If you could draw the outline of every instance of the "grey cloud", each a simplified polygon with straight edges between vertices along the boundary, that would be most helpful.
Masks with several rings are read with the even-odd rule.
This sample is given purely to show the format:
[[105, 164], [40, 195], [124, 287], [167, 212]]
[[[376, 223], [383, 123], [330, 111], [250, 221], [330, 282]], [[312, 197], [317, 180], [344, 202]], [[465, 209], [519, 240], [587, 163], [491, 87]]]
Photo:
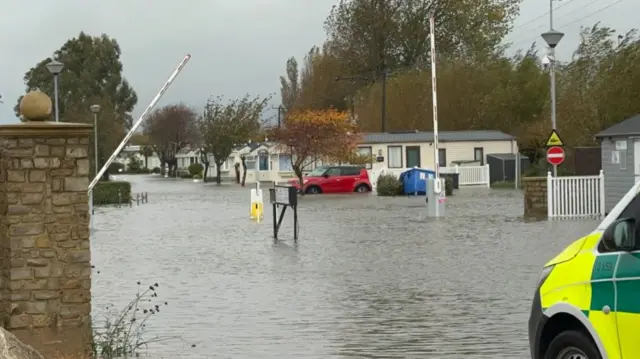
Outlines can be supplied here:
[[[50, 55], [65, 41], [83, 31], [93, 35], [105, 33], [118, 40], [123, 50], [124, 73], [138, 93], [140, 100], [134, 115], [139, 115], [186, 52], [193, 55], [191, 62], [159, 104], [181, 101], [200, 108], [211, 94], [233, 97], [240, 96], [247, 92], [260, 95], [275, 94], [274, 104], [279, 100], [279, 77], [283, 72], [286, 59], [291, 56], [302, 57], [312, 45], [321, 43], [324, 39], [323, 22], [335, 0], [181, 0], [123, 0], [101, 1], [71, 0], [35, 0], [27, 2], [0, 0], [2, 7], [0, 14], [0, 70], [0, 93], [5, 101], [0, 106], [0, 123], [16, 122], [12, 109], [15, 100], [24, 90], [22, 77], [29, 68], [42, 59]], [[576, 45], [579, 25], [592, 25], [598, 18], [606, 25], [614, 25], [624, 32], [631, 28], [640, 5], [632, 1], [623, 2], [609, 9], [564, 28], [562, 24], [584, 16], [616, 0], [602, 0], [587, 8], [583, 6], [586, 0], [575, 0], [563, 9], [570, 15], [557, 21], [559, 30], [565, 31], [567, 35], [558, 50], [562, 58], [567, 58]], [[534, 38], [549, 27], [545, 17], [525, 27], [520, 26], [548, 10], [546, 1], [524, 0], [521, 14], [509, 39], [520, 47], [527, 47], [528, 38]], [[557, 17], [565, 16], [560, 9]]]

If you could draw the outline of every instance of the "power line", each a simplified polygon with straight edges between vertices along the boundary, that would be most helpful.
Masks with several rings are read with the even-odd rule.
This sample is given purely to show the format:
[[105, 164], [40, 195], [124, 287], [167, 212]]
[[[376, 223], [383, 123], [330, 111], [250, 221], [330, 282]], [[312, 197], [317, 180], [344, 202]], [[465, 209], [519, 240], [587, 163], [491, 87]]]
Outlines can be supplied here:
[[[568, 23], [561, 25], [559, 29], [565, 28], [580, 21], [590, 17], [606, 10], [624, 1], [625, 0], [618, 0], [614, 2], [597, 10]], [[539, 34], [538, 36], [532, 37], [512, 43], [512, 46], [532, 42], [539, 38]], [[599, 0], [592, 0], [589, 5], [594, 3]]]
[[[512, 30], [512, 32], [519, 30], [536, 21], [545, 18], [549, 15], [550, 11], [546, 11], [546, 12], [542, 14], [537, 17], [530, 20], [520, 25]], [[554, 9], [558, 10], [573, 2], [574, 0], [568, 0]], [[593, 1], [592, 2], [592, 3], [596, 1], [599, 1], [597, 0]], [[556, 1], [560, 1], [562, 0], [558, 0]]]

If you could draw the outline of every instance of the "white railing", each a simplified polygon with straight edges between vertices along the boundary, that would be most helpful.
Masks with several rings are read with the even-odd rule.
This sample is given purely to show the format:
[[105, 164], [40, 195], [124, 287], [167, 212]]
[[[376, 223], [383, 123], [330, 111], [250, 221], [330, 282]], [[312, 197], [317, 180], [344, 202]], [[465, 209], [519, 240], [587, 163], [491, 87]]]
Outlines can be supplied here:
[[548, 217], [574, 217], [605, 216], [604, 176], [602, 169], [599, 175], [593, 176], [572, 176], [552, 177], [551, 172], [548, 172], [547, 179], [547, 187]]
[[483, 185], [484, 186], [490, 187], [489, 166], [488, 164], [483, 166], [458, 166], [458, 165], [451, 167], [441, 167], [440, 170], [441, 173], [455, 173], [459, 174], [459, 185], [462, 186]]

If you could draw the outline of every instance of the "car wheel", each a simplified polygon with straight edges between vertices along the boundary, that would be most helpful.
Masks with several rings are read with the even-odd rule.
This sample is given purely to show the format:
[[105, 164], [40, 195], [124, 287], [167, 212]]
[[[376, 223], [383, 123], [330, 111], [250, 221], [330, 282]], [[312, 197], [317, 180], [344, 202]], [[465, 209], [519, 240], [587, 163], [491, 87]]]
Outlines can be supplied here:
[[369, 192], [369, 189], [367, 185], [363, 184], [360, 184], [362, 185], [358, 185], [355, 189], [355, 192], [362, 193]]
[[306, 194], [317, 194], [321, 193], [321, 189], [319, 187], [315, 186], [311, 186], [306, 189]]
[[544, 359], [602, 359], [599, 351], [589, 336], [580, 331], [569, 330], [561, 333], [552, 340], [545, 355]]

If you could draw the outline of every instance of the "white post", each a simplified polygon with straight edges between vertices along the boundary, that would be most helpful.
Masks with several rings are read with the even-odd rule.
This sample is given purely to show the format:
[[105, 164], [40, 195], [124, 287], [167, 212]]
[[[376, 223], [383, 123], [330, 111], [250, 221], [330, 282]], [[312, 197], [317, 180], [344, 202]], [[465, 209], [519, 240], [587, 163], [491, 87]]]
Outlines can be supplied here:
[[435, 31], [435, 19], [433, 15], [429, 18], [430, 24], [430, 37], [431, 53], [430, 52], [431, 59], [432, 87], [433, 123], [433, 147], [435, 178], [435, 182], [439, 182], [440, 173], [439, 152], [438, 116], [437, 101], [436, 69]]
[[439, 146], [438, 119], [436, 72], [436, 65], [437, 61], [436, 56], [435, 25], [435, 18], [433, 13], [429, 18], [430, 32], [430, 39], [431, 75], [433, 115], [433, 149], [435, 177], [433, 181], [430, 178], [427, 193], [427, 211], [429, 217], [444, 217], [446, 197], [445, 196], [446, 190], [440, 179]]
[[489, 164], [486, 164], [485, 167], [485, 177], [487, 188], [490, 188], [490, 171]]
[[601, 216], [605, 216], [605, 194], [604, 177], [604, 173], [602, 169], [601, 168], [599, 175], [599, 190], [600, 210], [600, 214]]
[[459, 174], [459, 166], [457, 163], [454, 168], [455, 168], [455, 173], [458, 174]]
[[550, 171], [548, 171], [547, 178], [547, 199], [548, 213], [548, 217], [553, 217], [553, 210], [552, 212], [553, 204], [553, 180], [552, 175]]

